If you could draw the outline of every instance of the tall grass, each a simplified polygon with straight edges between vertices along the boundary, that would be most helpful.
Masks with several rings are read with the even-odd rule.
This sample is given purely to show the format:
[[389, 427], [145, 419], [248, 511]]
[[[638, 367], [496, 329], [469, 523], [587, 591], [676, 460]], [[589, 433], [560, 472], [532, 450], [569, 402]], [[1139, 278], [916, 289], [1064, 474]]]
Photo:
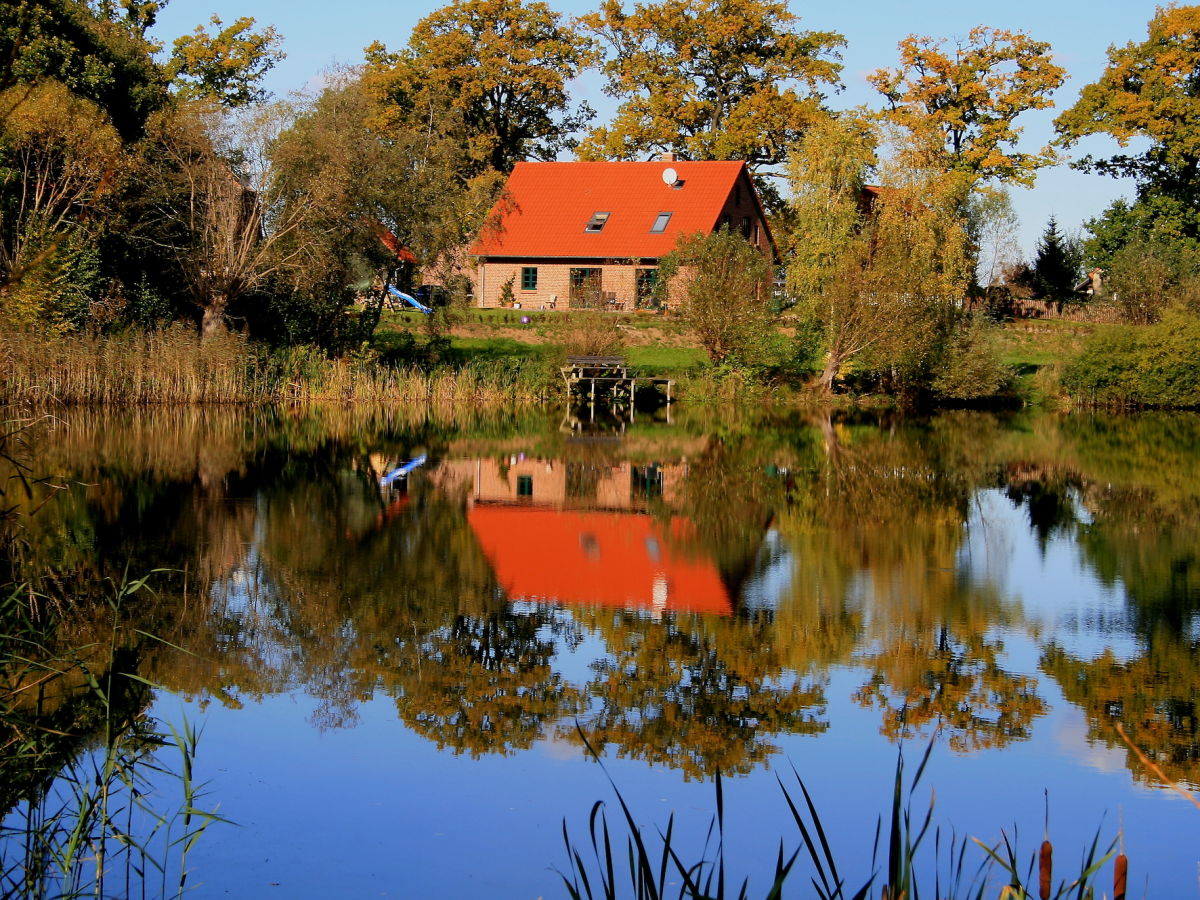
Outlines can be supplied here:
[[546, 400], [557, 387], [537, 361], [506, 361], [431, 370], [389, 368], [367, 353], [332, 360], [306, 346], [272, 353], [237, 334], [223, 334], [200, 341], [191, 329], [176, 327], [157, 332], [106, 336], [51, 336], [17, 332], [0, 334], [0, 404], [131, 405], [171, 403], [242, 403], [332, 401], [467, 403], [497, 404]]
[[0, 895], [7, 897], [48, 898], [131, 896], [181, 897], [188, 887], [190, 850], [218, 816], [199, 806], [204, 792], [192, 774], [199, 735], [185, 719], [179, 727], [163, 726], [145, 715], [153, 686], [121, 668], [123, 636], [119, 624], [121, 603], [146, 586], [143, 579], [120, 587], [112, 604], [111, 627], [107, 641], [56, 652], [35, 636], [7, 635], [0, 664], [0, 740], [3, 746], [3, 811], [0, 820]]
[[[1116, 840], [1102, 853], [1098, 829], [1077, 870], [1054, 885], [1051, 846], [1048, 831], [1038, 851], [1026, 857], [1018, 850], [1016, 831], [991, 844], [931, 828], [934, 809], [932, 797], [925, 810], [914, 810], [912, 799], [934, 747], [930, 742], [910, 782], [906, 780], [903, 751], [898, 754], [886, 832], [882, 818], [876, 823], [873, 840], [866, 851], [842, 856], [852, 861], [857, 872], [869, 858], [869, 873], [858, 886], [847, 882], [809, 789], [796, 771], [792, 787], [779, 778], [779, 788], [801, 839], [790, 852], [781, 838], [764, 896], [768, 900], [779, 900], [787, 883], [800, 869], [806, 873], [801, 895], [828, 900], [864, 900], [880, 896], [886, 900], [916, 900], [924, 894], [938, 900], [977, 900], [996, 895], [1002, 900], [1091, 900], [1098, 895], [1097, 876], [1116, 851]], [[725, 790], [719, 773], [715, 780], [716, 810], [699, 856], [686, 856], [676, 842], [674, 814], [655, 838], [646, 835], [605, 768], [619, 804], [624, 841], [615, 838], [602, 800], [594, 804], [589, 817], [587, 845], [574, 844], [564, 819], [563, 836], [568, 858], [568, 872], [558, 871], [571, 900], [615, 900], [627, 897], [639, 900], [661, 900], [671, 895], [692, 900], [746, 900], [750, 895], [749, 877], [731, 887], [726, 857]], [[1116, 858], [1113, 876], [1114, 896], [1124, 897], [1128, 863], [1123, 854]], [[967, 851], [973, 845], [983, 852], [977, 866], [968, 862]], [[585, 746], [603, 767], [603, 762], [584, 736]], [[932, 859], [922, 850], [932, 837]]]

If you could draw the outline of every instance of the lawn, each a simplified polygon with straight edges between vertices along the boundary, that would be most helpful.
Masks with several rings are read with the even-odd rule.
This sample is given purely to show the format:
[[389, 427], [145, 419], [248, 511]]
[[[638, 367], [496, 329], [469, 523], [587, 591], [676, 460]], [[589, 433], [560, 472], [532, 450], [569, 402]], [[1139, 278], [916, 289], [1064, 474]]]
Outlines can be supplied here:
[[1048, 365], [1062, 363], [1076, 355], [1082, 347], [1087, 338], [1097, 330], [1107, 326], [1058, 320], [1020, 320], [1004, 324], [1000, 329], [998, 339], [1002, 361], [1015, 369], [1020, 376], [1029, 376]]

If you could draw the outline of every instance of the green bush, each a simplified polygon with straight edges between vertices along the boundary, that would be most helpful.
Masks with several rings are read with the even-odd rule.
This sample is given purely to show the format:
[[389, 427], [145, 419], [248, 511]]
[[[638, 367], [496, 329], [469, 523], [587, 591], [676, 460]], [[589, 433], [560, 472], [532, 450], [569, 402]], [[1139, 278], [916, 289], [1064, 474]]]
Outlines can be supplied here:
[[1076, 403], [1109, 406], [1200, 407], [1200, 367], [1195, 363], [1200, 356], [1200, 318], [1180, 308], [1175, 308], [1166, 312], [1159, 323], [1151, 326], [1127, 326], [1098, 333], [1088, 340], [1080, 354], [1063, 371], [1062, 386]]
[[1002, 362], [995, 338], [995, 326], [981, 318], [959, 327], [948, 343], [944, 356], [933, 377], [932, 386], [935, 393], [950, 400], [967, 401], [998, 397], [1011, 391], [1014, 372]]

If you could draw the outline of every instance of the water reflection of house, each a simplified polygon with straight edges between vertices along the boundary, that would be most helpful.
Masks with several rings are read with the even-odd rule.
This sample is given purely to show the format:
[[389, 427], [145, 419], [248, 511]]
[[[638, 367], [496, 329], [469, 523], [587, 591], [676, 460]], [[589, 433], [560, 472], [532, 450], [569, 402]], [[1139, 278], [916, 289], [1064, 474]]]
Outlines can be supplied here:
[[657, 616], [667, 612], [696, 612], [727, 615], [732, 612], [731, 596], [712, 559], [685, 550], [691, 523], [679, 516], [655, 517], [646, 511], [652, 501], [661, 500], [670, 505], [687, 464], [641, 465], [625, 461], [600, 464], [572, 461], [511, 457], [504, 459], [447, 460], [439, 468], [438, 477], [446, 487], [456, 486], [467, 493], [468, 521], [509, 600], [645, 610]]
[[466, 489], [472, 503], [503, 502], [616, 510], [643, 509], [654, 499], [671, 503], [687, 470], [686, 463], [660, 464], [639, 464], [626, 461], [602, 463], [531, 458], [522, 454], [500, 459], [449, 460], [441, 464], [438, 475], [444, 484]]

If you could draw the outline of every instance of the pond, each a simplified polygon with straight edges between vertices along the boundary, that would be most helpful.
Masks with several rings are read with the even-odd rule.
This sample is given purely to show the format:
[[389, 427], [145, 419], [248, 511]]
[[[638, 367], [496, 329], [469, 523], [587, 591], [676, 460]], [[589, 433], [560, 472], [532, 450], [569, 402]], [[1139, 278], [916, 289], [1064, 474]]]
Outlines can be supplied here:
[[[540, 409], [516, 413], [311, 409], [73, 412], [36, 430], [27, 464], [57, 489], [24, 524], [19, 568], [58, 573], [50, 594], [101, 611], [117, 584], [145, 576], [146, 588], [122, 600], [124, 667], [146, 682], [132, 704], [156, 722], [198, 729], [194, 778], [205, 786], [199, 805], [221, 814], [190, 851], [188, 888], [197, 897], [566, 897], [564, 820], [575, 845], [590, 858], [589, 812], [602, 799], [623, 852], [625, 831], [613, 783], [650, 840], [674, 813], [674, 845], [686, 860], [699, 861], [715, 807], [714, 775], [721, 772], [729, 878], [761, 897], [769, 889], [777, 853], [802, 845], [780, 781], [796, 799], [803, 778], [849, 885], [868, 878], [878, 817], [886, 830], [899, 751], [909, 779], [928, 747], [930, 760], [911, 799], [918, 820], [933, 802], [933, 826], [992, 845], [1015, 837], [1024, 869], [1049, 823], [1058, 877], [1066, 877], [1099, 831], [1102, 852], [1119, 835], [1129, 860], [1131, 894], [1194, 896], [1200, 852], [1200, 753], [1197, 719], [1200, 682], [1200, 417], [1189, 414], [1112, 416], [949, 412], [931, 417], [675, 409], [674, 415], [595, 423]], [[60, 756], [96, 740], [62, 724], [63, 690], [30, 710], [76, 740]], [[78, 615], [63, 639], [101, 644], [105, 615]], [[0, 765], [6, 809], [30, 791], [28, 771]], [[807, 896], [811, 868], [803, 851], [788, 896]], [[973, 873], [984, 853], [971, 843], [965, 856]]]

